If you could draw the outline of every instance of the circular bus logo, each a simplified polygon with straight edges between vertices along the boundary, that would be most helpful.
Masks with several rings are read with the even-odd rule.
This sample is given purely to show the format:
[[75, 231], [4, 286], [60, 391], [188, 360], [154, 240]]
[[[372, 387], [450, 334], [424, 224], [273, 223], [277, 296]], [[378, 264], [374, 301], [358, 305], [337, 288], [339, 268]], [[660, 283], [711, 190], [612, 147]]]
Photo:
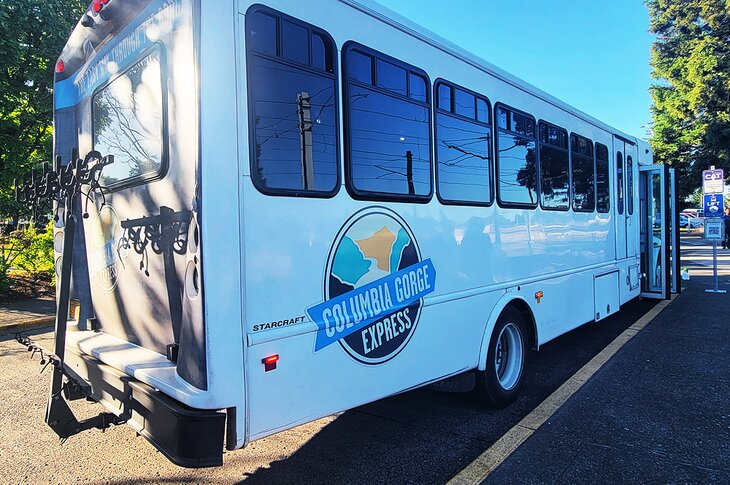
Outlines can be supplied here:
[[434, 290], [435, 276], [430, 260], [423, 261], [413, 233], [403, 219], [387, 208], [373, 207], [356, 213], [345, 224], [336, 237], [329, 255], [325, 276], [325, 302], [307, 311], [320, 328], [315, 351], [336, 341], [353, 358], [365, 364], [381, 364], [395, 357], [407, 344], [414, 333], [422, 308], [422, 297]]

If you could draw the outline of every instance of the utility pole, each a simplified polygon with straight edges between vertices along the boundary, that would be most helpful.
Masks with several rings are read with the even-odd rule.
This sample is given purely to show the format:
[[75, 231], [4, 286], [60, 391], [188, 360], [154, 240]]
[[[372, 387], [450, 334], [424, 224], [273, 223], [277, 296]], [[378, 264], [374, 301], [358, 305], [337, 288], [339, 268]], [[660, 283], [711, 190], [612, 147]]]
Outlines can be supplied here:
[[409, 195], [415, 195], [415, 190], [413, 178], [413, 156], [412, 151], [408, 150], [406, 153], [406, 172], [408, 184], [408, 191]]
[[313, 158], [312, 133], [313, 123], [311, 119], [311, 106], [309, 92], [302, 92], [297, 95], [297, 103], [299, 119], [300, 145], [300, 149], [302, 169], [302, 185], [304, 190], [309, 190], [314, 188], [314, 175]]

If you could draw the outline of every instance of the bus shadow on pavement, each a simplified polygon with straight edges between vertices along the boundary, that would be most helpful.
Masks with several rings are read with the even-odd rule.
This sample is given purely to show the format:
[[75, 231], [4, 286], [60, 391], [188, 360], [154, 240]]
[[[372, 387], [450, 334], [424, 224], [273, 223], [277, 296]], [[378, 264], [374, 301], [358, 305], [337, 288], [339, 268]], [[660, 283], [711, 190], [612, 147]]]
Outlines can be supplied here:
[[[286, 482], [355, 483], [392, 482], [394, 477], [407, 477], [409, 482], [445, 482], [456, 474], [517, 423], [616, 337], [655, 305], [656, 301], [638, 300], [626, 304], [619, 313], [597, 323], [589, 323], [543, 346], [539, 352], [531, 352], [523, 391], [517, 401], [506, 409], [491, 409], [468, 393], [447, 393], [421, 389], [388, 398], [347, 411], [328, 424], [287, 458], [271, 462], [268, 467], [261, 467], [245, 476], [246, 483], [282, 483]], [[255, 449], [237, 451], [230, 457], [231, 461], [241, 463], [235, 453], [256, 453]], [[265, 440], [285, 441], [287, 436], [280, 434]], [[250, 461], [243, 457], [242, 462]]]

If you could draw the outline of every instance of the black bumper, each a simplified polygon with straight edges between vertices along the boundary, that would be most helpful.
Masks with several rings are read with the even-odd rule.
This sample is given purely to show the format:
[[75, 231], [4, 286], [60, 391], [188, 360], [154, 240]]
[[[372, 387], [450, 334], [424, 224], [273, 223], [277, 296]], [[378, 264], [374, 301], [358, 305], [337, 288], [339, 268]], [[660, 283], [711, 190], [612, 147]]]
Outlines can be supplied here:
[[197, 468], [223, 465], [223, 451], [226, 415], [222, 412], [217, 411], [194, 409], [174, 400], [148, 385], [144, 384], [90, 356], [67, 350], [65, 366], [71, 375], [77, 375], [91, 386], [92, 398], [101, 403], [110, 411], [126, 421], [134, 429], [151, 443], [172, 462], [182, 467]]

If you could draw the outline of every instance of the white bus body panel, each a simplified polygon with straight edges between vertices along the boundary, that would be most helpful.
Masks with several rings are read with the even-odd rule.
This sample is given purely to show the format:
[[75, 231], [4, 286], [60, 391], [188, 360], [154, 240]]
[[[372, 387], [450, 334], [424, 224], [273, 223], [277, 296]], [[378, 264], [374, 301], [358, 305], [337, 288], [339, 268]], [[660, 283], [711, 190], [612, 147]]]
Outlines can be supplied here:
[[[502, 209], [496, 203], [489, 207], [442, 206], [435, 197], [427, 204], [381, 203], [353, 200], [343, 185], [333, 199], [298, 198], [262, 195], [250, 180], [245, 64], [244, 12], [255, 2], [240, 2], [237, 39], [239, 115], [230, 124], [238, 123], [242, 205], [240, 223], [243, 228], [242, 256], [245, 294], [243, 321], [249, 347], [246, 359], [249, 439], [256, 439], [304, 422], [474, 368], [479, 364], [481, 344], [491, 334], [493, 307], [508, 293], [528, 304], [537, 322], [537, 346], [595, 318], [594, 276], [621, 270], [621, 302], [639, 294], [626, 288], [629, 261], [616, 261], [614, 213], [553, 212], [540, 210]], [[425, 299], [420, 320], [411, 340], [395, 358], [381, 365], [366, 365], [351, 358], [338, 344], [315, 353], [316, 325], [307, 319], [305, 309], [322, 301], [327, 257], [336, 234], [353, 214], [369, 206], [383, 206], [396, 212], [412, 228], [423, 258], [431, 258], [436, 271], [436, 291]], [[614, 131], [586, 116], [579, 118], [545, 95], [540, 99], [522, 85], [506, 82], [502, 72], [490, 76], [486, 66], [479, 68], [462, 61], [453, 53], [428, 46], [420, 39], [340, 2], [312, 1], [306, 3], [275, 1], [268, 6], [326, 30], [334, 39], [339, 50], [346, 41], [355, 41], [427, 71], [431, 82], [441, 77], [487, 96], [492, 103], [502, 102], [610, 147]], [[266, 373], [261, 359], [276, 354], [280, 357], [276, 371]], [[298, 322], [277, 329], [257, 331], [260, 325], [290, 320]], [[339, 117], [343, 117], [340, 68], [339, 77]], [[611, 179], [615, 181], [615, 158], [610, 161]], [[232, 274], [234, 257], [223, 267]], [[534, 294], [540, 290], [545, 295], [538, 305]], [[340, 166], [345, 160], [340, 142]]]

